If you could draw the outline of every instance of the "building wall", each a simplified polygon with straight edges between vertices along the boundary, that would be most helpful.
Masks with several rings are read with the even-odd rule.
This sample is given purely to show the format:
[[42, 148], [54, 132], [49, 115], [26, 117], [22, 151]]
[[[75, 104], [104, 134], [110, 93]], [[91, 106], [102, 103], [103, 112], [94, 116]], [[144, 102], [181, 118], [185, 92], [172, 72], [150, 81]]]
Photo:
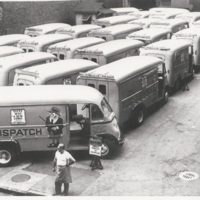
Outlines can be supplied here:
[[1, 26], [0, 32], [1, 36], [2, 34], [23, 33], [25, 28], [26, 27], [45, 23], [56, 22], [60, 22], [67, 23], [73, 25], [75, 24], [75, 15], [73, 11], [76, 6], [76, 5], [80, 2], [76, 0], [76, 1], [72, 0], [74, 1], [44, 1], [18, 2], [2, 2], [1, 1], [0, 6], [2, 9], [2, 13], [0, 8], [0, 28]]
[[144, 10], [148, 10], [148, 9], [156, 6], [156, 0], [130, 0], [130, 4], [132, 7], [136, 7], [136, 8]]
[[108, 8], [122, 7], [123, 7], [123, 0], [102, 0], [102, 2], [106, 3], [104, 4], [108, 6]]
[[180, 7], [187, 8], [191, 10], [192, 11], [200, 11], [200, 0], [156, 0], [157, 2], [157, 6], [165, 6]]

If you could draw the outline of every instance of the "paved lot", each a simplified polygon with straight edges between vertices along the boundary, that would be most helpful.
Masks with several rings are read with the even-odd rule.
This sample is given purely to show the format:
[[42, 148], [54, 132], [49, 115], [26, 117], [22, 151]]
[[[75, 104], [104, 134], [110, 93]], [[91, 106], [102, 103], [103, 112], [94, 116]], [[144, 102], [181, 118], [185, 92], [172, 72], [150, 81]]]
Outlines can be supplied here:
[[[200, 191], [199, 187], [200, 183], [199, 177], [184, 180], [179, 177], [182, 172], [194, 172], [200, 175], [200, 137], [199, 133], [200, 127], [200, 97], [199, 93], [200, 89], [200, 74], [196, 74], [194, 79], [189, 85], [191, 91], [180, 91], [170, 97], [169, 101], [166, 105], [153, 107], [149, 110], [148, 115], [143, 125], [135, 129], [127, 129], [125, 133], [125, 143], [123, 147], [112, 159], [101, 160], [105, 170], [92, 172], [89, 166], [91, 159], [87, 156], [87, 152], [71, 152], [76, 159], [77, 163], [72, 167], [73, 181], [70, 187], [69, 195], [72, 196], [200, 196]], [[54, 174], [52, 171], [52, 166], [53, 154], [24, 154], [14, 166], [6, 168], [0, 168], [0, 174], [1, 180], [0, 184], [2, 188], [6, 187], [10, 190], [15, 190], [10, 186], [15, 185], [19, 189], [23, 189], [43, 195], [52, 195], [54, 188], [53, 182], [54, 180]], [[21, 182], [15, 183], [18, 178], [16, 172], [23, 174]], [[26, 175], [30, 175], [36, 181], [34, 185], [31, 181]], [[8, 182], [15, 176], [14, 183]], [[18, 187], [19, 184], [24, 186]]]

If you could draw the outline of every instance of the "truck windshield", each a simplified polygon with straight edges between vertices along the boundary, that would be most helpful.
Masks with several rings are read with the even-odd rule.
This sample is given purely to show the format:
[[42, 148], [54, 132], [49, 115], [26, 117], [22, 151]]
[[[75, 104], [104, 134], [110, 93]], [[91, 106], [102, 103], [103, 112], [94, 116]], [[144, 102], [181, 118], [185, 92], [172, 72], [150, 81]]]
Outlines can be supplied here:
[[112, 109], [107, 102], [105, 98], [104, 97], [101, 103], [101, 107], [105, 118], [110, 118], [113, 112]]

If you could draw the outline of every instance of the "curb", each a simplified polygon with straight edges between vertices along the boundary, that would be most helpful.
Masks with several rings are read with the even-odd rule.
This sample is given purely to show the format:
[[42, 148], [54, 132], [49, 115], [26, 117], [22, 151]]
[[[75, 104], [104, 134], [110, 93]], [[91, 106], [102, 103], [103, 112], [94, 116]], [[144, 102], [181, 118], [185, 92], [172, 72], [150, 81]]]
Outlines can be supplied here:
[[0, 188], [0, 192], [2, 192], [8, 194], [12, 194], [10, 195], [15, 194], [12, 196], [52, 196], [50, 195], [39, 192], [35, 191], [30, 190], [32, 191], [26, 191], [28, 192], [23, 191], [19, 191], [14, 189], [2, 188]]

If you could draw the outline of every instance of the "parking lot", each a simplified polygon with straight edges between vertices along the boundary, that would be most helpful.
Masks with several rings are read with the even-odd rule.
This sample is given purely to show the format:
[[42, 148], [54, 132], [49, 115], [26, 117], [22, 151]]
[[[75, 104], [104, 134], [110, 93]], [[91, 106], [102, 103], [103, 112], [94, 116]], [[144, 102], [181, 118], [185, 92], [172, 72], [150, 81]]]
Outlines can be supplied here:
[[[190, 91], [180, 91], [170, 96], [169, 101], [166, 105], [162, 106], [157, 105], [148, 110], [148, 115], [143, 125], [135, 129], [128, 129], [124, 131], [125, 137], [125, 141], [124, 145], [118, 153], [111, 159], [102, 160], [103, 170], [96, 170], [92, 172], [89, 166], [91, 159], [86, 152], [71, 152], [78, 162], [72, 168], [73, 182], [70, 187], [69, 195], [73, 196], [150, 196], [197, 196], [200, 194], [199, 189], [199, 179], [196, 175], [193, 180], [180, 178], [181, 172], [193, 172], [198, 175], [200, 174], [199, 157], [199, 141], [200, 143], [199, 130], [200, 126], [199, 121], [200, 114], [197, 112], [200, 108], [200, 99], [197, 95], [200, 88], [200, 74], [195, 74], [194, 78], [189, 84]], [[22, 167], [25, 173], [34, 173], [46, 176], [44, 180], [40, 182], [40, 185], [43, 185], [43, 195], [51, 195], [54, 189], [53, 184], [55, 174], [52, 171], [52, 161], [54, 153], [33, 153], [21, 154], [19, 161], [12, 167], [0, 169], [1, 180], [12, 171], [15, 171]], [[30, 191], [39, 195], [39, 182], [34, 184]]]

